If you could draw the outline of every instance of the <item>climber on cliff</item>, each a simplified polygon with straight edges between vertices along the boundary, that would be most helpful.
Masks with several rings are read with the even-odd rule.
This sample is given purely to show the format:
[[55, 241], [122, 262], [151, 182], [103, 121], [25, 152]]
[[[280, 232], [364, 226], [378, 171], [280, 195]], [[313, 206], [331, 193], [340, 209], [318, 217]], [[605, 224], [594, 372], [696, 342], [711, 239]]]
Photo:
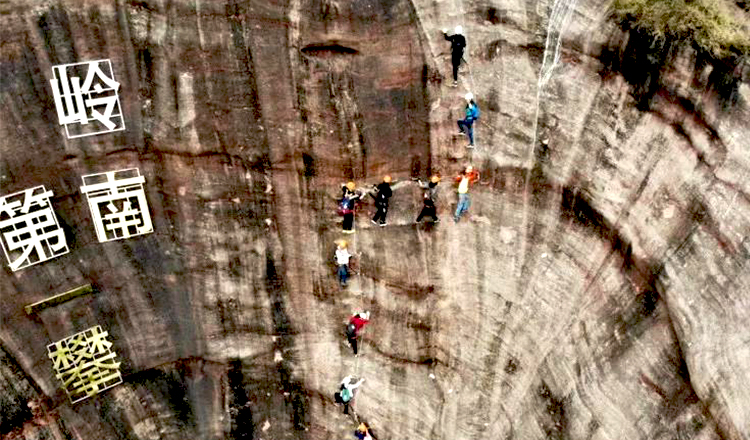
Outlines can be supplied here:
[[352, 376], [350, 375], [344, 378], [341, 383], [339, 391], [334, 394], [335, 401], [344, 405], [344, 414], [349, 414], [349, 405], [353, 398], [355, 390], [366, 380], [364, 378], [360, 379], [356, 384], [351, 384]]
[[470, 165], [468, 165], [463, 172], [458, 175], [455, 179], [455, 181], [458, 185], [458, 202], [454, 217], [454, 222], [458, 222], [462, 214], [468, 210], [470, 205], [470, 200], [468, 192], [471, 185], [479, 179], [479, 173]]
[[442, 30], [443, 35], [446, 40], [450, 41], [451, 45], [451, 57], [453, 72], [453, 87], [458, 86], [458, 72], [460, 63], [461, 63], [466, 45], [466, 40], [463, 35], [461, 26], [456, 26], [454, 34], [449, 36], [447, 28]]
[[357, 358], [358, 354], [358, 342], [359, 332], [369, 321], [370, 312], [362, 312], [360, 313], [356, 313], [350, 318], [346, 328], [346, 335], [349, 343], [353, 350], [353, 353]]
[[418, 223], [425, 217], [430, 217], [435, 224], [440, 221], [437, 215], [435, 202], [437, 197], [437, 186], [440, 180], [439, 175], [432, 175], [428, 183], [418, 180], [419, 187], [423, 189], [423, 206], [415, 222]]
[[337, 243], [337, 248], [335, 252], [335, 258], [337, 265], [337, 272], [339, 280], [342, 287], [346, 287], [349, 274], [349, 261], [352, 255], [348, 252], [347, 248], [348, 244], [345, 240], [339, 240]]
[[478, 106], [474, 99], [473, 94], [469, 92], [465, 96], [466, 102], [467, 102], [465, 110], [465, 119], [459, 120], [457, 122], [459, 131], [458, 135], [467, 135], [469, 139], [469, 143], [468, 148], [474, 148], [473, 124], [480, 116], [480, 111]]
[[375, 440], [374, 436], [373, 436], [370, 428], [367, 424], [363, 422], [358, 427], [354, 432], [354, 436], [359, 440]]
[[343, 232], [350, 234], [355, 232], [354, 227], [354, 218], [356, 205], [357, 201], [363, 197], [363, 195], [356, 191], [356, 186], [354, 182], [350, 181], [342, 186], [342, 197], [340, 201], [338, 210], [339, 214], [343, 216]]
[[385, 175], [381, 183], [376, 186], [376, 192], [373, 196], [375, 199], [375, 204], [377, 211], [375, 215], [372, 219], [372, 223], [383, 227], [387, 225], [386, 217], [387, 215], [389, 204], [389, 200], [393, 194], [391, 184], [392, 179], [390, 175]]

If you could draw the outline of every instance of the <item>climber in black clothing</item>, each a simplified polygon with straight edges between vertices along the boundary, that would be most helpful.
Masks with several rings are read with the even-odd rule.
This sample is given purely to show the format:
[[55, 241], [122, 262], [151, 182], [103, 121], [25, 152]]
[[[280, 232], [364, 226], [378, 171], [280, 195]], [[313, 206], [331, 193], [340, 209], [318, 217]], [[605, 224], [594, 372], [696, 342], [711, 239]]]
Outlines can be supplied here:
[[440, 180], [439, 176], [433, 175], [427, 183], [421, 181], [418, 181], [419, 186], [424, 190], [423, 197], [423, 207], [416, 220], [415, 223], [419, 223], [424, 217], [430, 217], [435, 224], [440, 221], [437, 215], [437, 209], [436, 211], [435, 201], [437, 197], [437, 186]]
[[355, 232], [354, 226], [356, 202], [364, 196], [356, 190], [356, 186], [354, 182], [350, 181], [342, 186], [342, 198], [339, 203], [339, 209], [338, 207], [339, 214], [343, 216], [343, 232], [350, 234]]
[[462, 33], [462, 26], [456, 26], [454, 35], [449, 36], [446, 29], [443, 29], [443, 34], [445, 39], [451, 42], [451, 47], [453, 74], [453, 87], [457, 86], [459, 64], [461, 63], [466, 45], [466, 40]]
[[387, 225], [386, 217], [389, 205], [389, 200], [392, 196], [392, 192], [391, 183], [392, 179], [390, 175], [386, 175], [381, 183], [376, 186], [378, 192], [374, 195], [377, 211], [371, 222], [382, 227]]

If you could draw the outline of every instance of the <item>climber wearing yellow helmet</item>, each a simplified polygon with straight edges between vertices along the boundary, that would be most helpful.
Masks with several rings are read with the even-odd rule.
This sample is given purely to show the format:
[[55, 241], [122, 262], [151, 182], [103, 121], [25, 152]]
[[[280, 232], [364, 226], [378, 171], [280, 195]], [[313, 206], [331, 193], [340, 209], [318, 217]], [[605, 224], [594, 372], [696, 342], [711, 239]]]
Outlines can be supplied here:
[[428, 182], [418, 181], [419, 186], [424, 190], [423, 197], [423, 207], [415, 222], [418, 223], [425, 217], [430, 217], [435, 224], [440, 221], [438, 217], [435, 203], [437, 196], [437, 186], [440, 180], [439, 175], [433, 175]]
[[363, 195], [356, 191], [356, 184], [352, 181], [342, 185], [342, 198], [339, 204], [339, 214], [343, 216], [343, 233], [354, 233], [354, 218], [356, 203]]
[[371, 222], [382, 227], [387, 225], [386, 217], [387, 215], [389, 204], [389, 200], [392, 196], [392, 192], [391, 183], [392, 179], [390, 175], [386, 175], [381, 183], [376, 186], [377, 193], [374, 196], [375, 200], [375, 204], [377, 211]]

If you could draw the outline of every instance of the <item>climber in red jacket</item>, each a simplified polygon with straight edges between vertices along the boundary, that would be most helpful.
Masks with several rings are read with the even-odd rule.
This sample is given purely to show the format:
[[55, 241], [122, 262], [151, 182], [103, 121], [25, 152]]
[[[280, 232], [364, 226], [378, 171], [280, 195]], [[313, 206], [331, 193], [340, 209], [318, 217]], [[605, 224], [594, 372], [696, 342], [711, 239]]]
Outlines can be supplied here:
[[347, 339], [353, 350], [354, 355], [358, 357], [358, 343], [357, 339], [359, 335], [360, 330], [369, 322], [369, 312], [361, 312], [353, 315], [350, 319], [347, 325], [346, 330]]

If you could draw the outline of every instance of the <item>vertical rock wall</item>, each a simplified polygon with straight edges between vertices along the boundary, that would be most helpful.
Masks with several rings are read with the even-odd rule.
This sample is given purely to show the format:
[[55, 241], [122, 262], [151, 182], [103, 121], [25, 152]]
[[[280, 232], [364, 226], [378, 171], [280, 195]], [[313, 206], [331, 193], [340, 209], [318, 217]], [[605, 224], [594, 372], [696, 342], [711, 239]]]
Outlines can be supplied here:
[[[32, 2], [0, 1], [0, 191], [3, 195], [41, 184], [54, 191], [53, 205], [68, 239], [70, 254], [14, 273], [6, 265], [0, 276], [0, 436], [31, 439], [172, 438], [343, 438], [356, 426], [332, 400], [339, 380], [349, 373], [366, 379], [355, 402], [356, 417], [371, 424], [379, 438], [747, 438], [745, 263], [747, 153], [744, 148], [747, 85], [740, 85], [741, 100], [730, 109], [720, 107], [687, 48], [666, 67], [649, 109], [639, 109], [629, 84], [602, 56], [624, 50], [629, 37], [608, 21], [607, 5], [592, 1], [567, 2], [572, 12], [564, 28], [559, 63], [543, 90], [537, 87], [553, 2], [369, 0]], [[127, 128], [124, 132], [67, 140], [57, 121], [49, 83], [53, 65], [105, 58], [113, 62]], [[81, 175], [137, 166], [143, 175], [155, 233], [126, 240], [98, 243], [80, 185]], [[73, 406], [58, 385], [46, 345], [97, 324], [109, 330], [125, 383]], [[334, 241], [342, 237], [334, 206], [341, 182], [377, 183], [385, 172], [404, 182], [394, 194], [388, 228], [371, 228], [369, 203], [360, 212], [356, 234], [350, 237], [356, 273], [348, 290], [337, 287], [333, 259]], [[472, 192], [471, 220], [448, 222], [455, 200], [449, 178], [470, 160], [482, 171], [482, 179]], [[408, 178], [443, 174], [439, 204], [441, 225], [413, 226], [421, 195]], [[473, 91], [484, 113], [477, 127], [478, 150], [470, 154], [452, 134], [465, 91]], [[469, 44], [459, 88], [449, 88], [449, 53], [439, 29], [463, 25]], [[343, 322], [353, 310], [372, 310], [359, 359], [344, 345]], [[27, 317], [22, 307], [84, 283], [93, 283], [94, 293]]]

